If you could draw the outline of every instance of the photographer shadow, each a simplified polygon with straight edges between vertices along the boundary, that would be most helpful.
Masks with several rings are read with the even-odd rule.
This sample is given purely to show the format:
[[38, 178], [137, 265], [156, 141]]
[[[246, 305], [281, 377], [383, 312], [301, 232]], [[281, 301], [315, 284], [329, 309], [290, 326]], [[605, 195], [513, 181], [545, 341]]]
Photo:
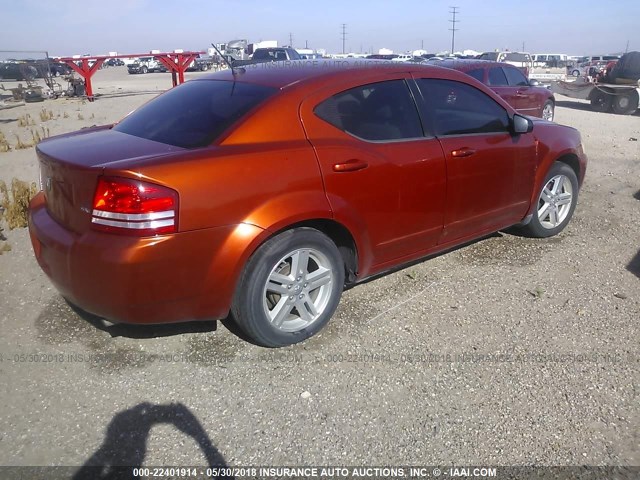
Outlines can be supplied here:
[[160, 405], [144, 402], [115, 415], [108, 427], [106, 436], [103, 443], [100, 447], [73, 476], [73, 480], [115, 480], [140, 478], [133, 475], [133, 468], [142, 467], [147, 449], [147, 442], [151, 428], [159, 424], [170, 424], [191, 437], [196, 441], [205, 457], [208, 467], [225, 467], [226, 463], [224, 458], [213, 445], [208, 435], [198, 420], [187, 407], [179, 403], [173, 403], [166, 405]]

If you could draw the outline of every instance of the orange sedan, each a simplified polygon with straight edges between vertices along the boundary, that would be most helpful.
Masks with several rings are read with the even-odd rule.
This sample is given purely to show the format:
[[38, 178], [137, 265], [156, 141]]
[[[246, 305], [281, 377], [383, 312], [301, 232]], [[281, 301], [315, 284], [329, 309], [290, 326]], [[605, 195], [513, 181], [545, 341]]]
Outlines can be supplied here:
[[42, 189], [30, 205], [30, 233], [37, 261], [63, 296], [86, 311], [116, 322], [157, 323], [226, 318], [229, 314], [257, 344], [280, 347], [301, 341], [320, 331], [335, 311], [344, 286], [515, 224], [534, 237], [557, 235], [568, 223], [575, 208], [587, 162], [577, 130], [520, 115], [490, 89], [463, 73], [438, 67], [374, 62], [304, 61], [258, 65], [220, 72], [188, 82], [157, 97], [118, 123], [47, 139], [38, 145]]

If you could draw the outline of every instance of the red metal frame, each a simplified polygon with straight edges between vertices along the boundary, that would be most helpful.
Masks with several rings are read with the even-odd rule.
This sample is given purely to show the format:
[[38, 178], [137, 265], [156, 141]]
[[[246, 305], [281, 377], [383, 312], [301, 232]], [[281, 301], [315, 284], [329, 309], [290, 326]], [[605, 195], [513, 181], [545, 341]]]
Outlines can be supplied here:
[[[172, 82], [174, 87], [184, 82], [184, 73], [193, 60], [206, 52], [185, 52], [177, 53], [171, 52], [140, 54], [132, 54], [109, 56], [91, 56], [76, 58], [68, 57], [60, 58], [59, 61], [64, 62], [84, 79], [86, 95], [91, 102], [93, 99], [93, 94], [91, 78], [106, 60], [113, 58], [121, 58], [152, 57], [157, 59], [171, 71], [172, 75]], [[92, 66], [88, 65], [91, 60], [95, 62]], [[76, 64], [80, 61], [81, 65]]]

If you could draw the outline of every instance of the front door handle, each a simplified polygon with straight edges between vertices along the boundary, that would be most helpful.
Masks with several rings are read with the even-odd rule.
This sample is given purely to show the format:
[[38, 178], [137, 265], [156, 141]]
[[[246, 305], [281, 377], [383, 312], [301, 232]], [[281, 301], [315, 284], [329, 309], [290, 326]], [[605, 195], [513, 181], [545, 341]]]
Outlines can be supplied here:
[[368, 163], [364, 161], [356, 159], [352, 159], [345, 162], [339, 163], [333, 165], [333, 170], [336, 172], [351, 172], [360, 170], [364, 169], [368, 167]]
[[455, 150], [451, 152], [452, 157], [458, 158], [467, 157], [475, 154], [476, 152], [475, 150], [467, 148], [463, 148], [459, 150]]

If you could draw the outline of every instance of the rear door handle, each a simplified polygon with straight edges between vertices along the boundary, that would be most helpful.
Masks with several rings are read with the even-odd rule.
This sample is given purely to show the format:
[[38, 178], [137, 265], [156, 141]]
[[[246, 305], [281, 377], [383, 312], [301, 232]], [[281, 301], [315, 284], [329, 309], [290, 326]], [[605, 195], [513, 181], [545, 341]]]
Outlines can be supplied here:
[[351, 172], [360, 170], [364, 169], [368, 167], [368, 163], [364, 161], [356, 159], [352, 159], [345, 162], [339, 163], [333, 165], [333, 170], [336, 172]]
[[475, 154], [476, 152], [475, 150], [466, 148], [464, 148], [459, 150], [455, 150], [451, 152], [452, 157], [458, 158], [467, 157]]

